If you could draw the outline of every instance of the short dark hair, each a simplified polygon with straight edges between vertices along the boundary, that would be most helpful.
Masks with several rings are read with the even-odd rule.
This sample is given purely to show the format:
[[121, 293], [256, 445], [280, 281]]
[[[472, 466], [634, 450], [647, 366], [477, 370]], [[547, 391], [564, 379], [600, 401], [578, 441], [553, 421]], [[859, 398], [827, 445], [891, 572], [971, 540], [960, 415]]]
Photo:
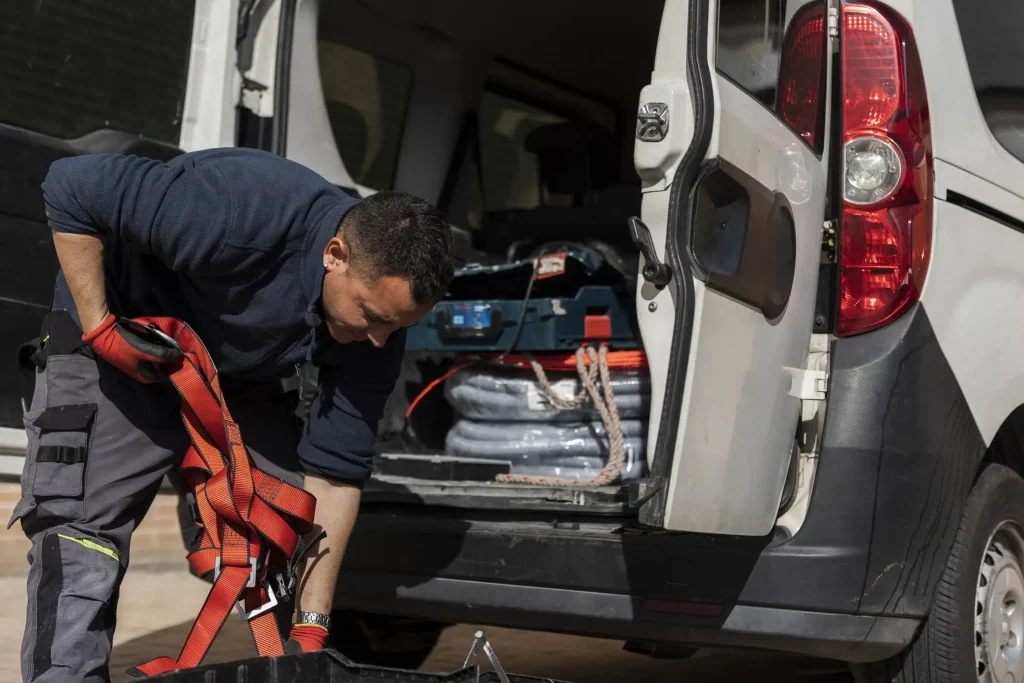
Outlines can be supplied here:
[[420, 305], [432, 305], [444, 298], [453, 275], [454, 267], [454, 250], [451, 229], [442, 212], [425, 201], [406, 193], [398, 192], [379, 192], [364, 198], [345, 215], [338, 232], [349, 246], [353, 267], [367, 269], [363, 273], [371, 277], [399, 276], [409, 280], [413, 300]]

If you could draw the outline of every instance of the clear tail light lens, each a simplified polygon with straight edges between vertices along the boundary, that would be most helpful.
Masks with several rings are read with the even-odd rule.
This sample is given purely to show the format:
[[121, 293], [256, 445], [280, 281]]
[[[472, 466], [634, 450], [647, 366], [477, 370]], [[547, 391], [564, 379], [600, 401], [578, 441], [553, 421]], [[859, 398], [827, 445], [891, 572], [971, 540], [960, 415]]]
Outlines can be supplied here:
[[873, 137], [861, 137], [847, 141], [844, 147], [844, 200], [850, 204], [859, 205], [875, 204], [892, 195], [902, 179], [903, 165], [902, 154], [890, 141]]
[[841, 233], [838, 335], [847, 336], [874, 330], [898, 318], [921, 295], [931, 248], [932, 206], [932, 150], [927, 101], [919, 57], [909, 24], [890, 10], [865, 3], [847, 3], [842, 6], [843, 142], [843, 204]]

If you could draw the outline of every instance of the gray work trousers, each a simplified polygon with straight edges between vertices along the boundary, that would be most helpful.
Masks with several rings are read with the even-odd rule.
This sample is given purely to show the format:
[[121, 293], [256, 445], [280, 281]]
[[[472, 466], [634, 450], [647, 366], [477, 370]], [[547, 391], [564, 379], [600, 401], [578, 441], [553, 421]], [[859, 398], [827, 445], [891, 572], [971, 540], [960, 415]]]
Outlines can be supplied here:
[[[179, 398], [170, 385], [141, 385], [112, 366], [80, 354], [50, 355], [44, 369], [37, 371], [31, 409], [25, 416], [28, 446], [21, 483], [22, 495], [10, 523], [20, 520], [23, 530], [33, 543], [29, 556], [28, 605], [21, 657], [23, 682], [80, 682], [109, 682], [108, 664], [115, 625], [119, 586], [129, 562], [131, 536], [151, 505], [165, 475], [175, 478], [189, 439], [179, 416]], [[225, 381], [226, 400], [258, 468], [300, 486], [302, 481], [296, 451], [301, 427], [279, 384], [228, 385]]]

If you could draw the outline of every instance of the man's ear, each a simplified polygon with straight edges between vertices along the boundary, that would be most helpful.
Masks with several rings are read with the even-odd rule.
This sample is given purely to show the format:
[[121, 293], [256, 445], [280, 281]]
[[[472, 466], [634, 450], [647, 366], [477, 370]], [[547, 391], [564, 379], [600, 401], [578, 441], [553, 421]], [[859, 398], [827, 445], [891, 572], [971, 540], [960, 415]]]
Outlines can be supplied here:
[[323, 264], [326, 271], [331, 272], [338, 270], [342, 272], [346, 272], [350, 264], [350, 251], [348, 245], [341, 236], [337, 235], [330, 240], [325, 248], [323, 255]]

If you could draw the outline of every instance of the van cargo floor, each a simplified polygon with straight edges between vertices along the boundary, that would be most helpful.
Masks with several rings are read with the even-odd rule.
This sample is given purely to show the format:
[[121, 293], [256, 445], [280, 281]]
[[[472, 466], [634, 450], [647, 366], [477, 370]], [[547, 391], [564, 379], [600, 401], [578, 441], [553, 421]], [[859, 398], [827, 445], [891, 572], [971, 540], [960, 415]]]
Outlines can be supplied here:
[[374, 474], [364, 488], [362, 499], [364, 503], [382, 503], [415, 504], [446, 507], [513, 511], [566, 512], [621, 516], [630, 512], [628, 488], [622, 485], [588, 488], [538, 486], [492, 482], [438, 481], [391, 475]]

